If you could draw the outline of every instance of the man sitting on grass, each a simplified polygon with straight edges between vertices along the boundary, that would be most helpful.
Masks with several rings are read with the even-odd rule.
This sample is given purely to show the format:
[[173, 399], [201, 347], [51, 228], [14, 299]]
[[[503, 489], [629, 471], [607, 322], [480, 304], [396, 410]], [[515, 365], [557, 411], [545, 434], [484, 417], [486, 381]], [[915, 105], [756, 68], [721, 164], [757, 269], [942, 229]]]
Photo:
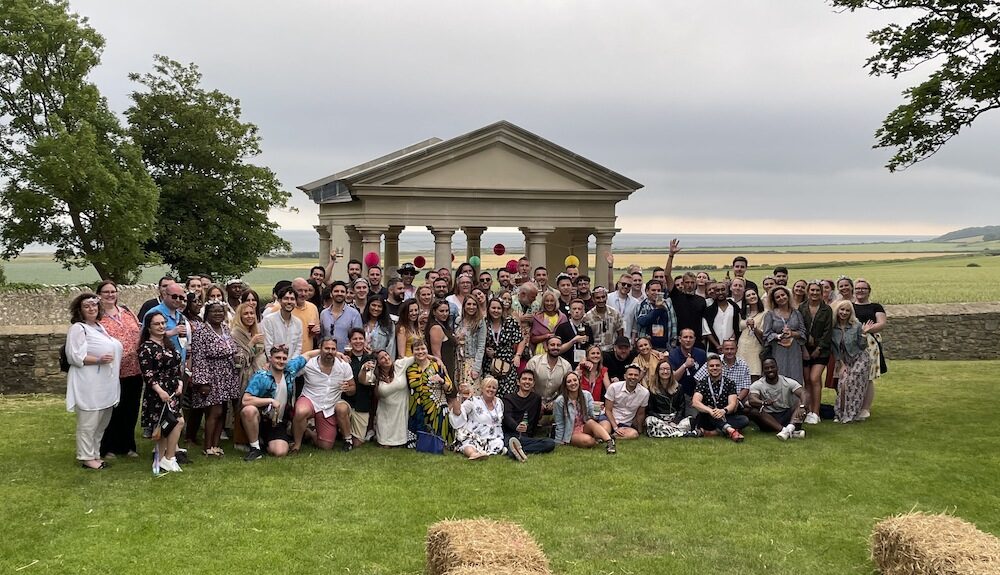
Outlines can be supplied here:
[[553, 451], [557, 443], [549, 437], [540, 438], [532, 437], [540, 420], [542, 409], [542, 397], [533, 391], [535, 383], [535, 373], [528, 369], [520, 374], [518, 381], [518, 390], [502, 398], [503, 404], [503, 414], [502, 425], [505, 443], [508, 447], [508, 455], [520, 462], [526, 461], [528, 453], [545, 453]]
[[267, 453], [278, 458], [288, 454], [291, 437], [288, 432], [288, 422], [291, 416], [296, 374], [305, 366], [308, 360], [320, 353], [316, 350], [289, 359], [288, 347], [282, 343], [269, 349], [269, 368], [258, 371], [250, 379], [242, 400], [241, 418], [251, 448], [244, 458], [245, 461], [254, 461], [264, 456], [260, 443], [261, 438], [265, 442]]
[[805, 432], [802, 428], [808, 402], [807, 392], [804, 387], [792, 379], [779, 375], [777, 363], [774, 358], [766, 358], [762, 364], [763, 377], [749, 387], [749, 418], [757, 424], [762, 431], [777, 431], [777, 437], [782, 440], [805, 437]]
[[644, 387], [639, 385], [642, 373], [641, 366], [633, 364], [627, 367], [625, 373], [625, 381], [616, 382], [611, 384], [605, 396], [605, 413], [600, 419], [601, 426], [614, 438], [623, 439], [634, 439], [639, 437], [644, 430], [645, 414], [649, 399], [649, 391]]
[[698, 413], [695, 425], [705, 432], [714, 432], [725, 433], [733, 442], [740, 442], [744, 439], [739, 430], [747, 426], [749, 422], [746, 416], [736, 415], [738, 404], [736, 387], [733, 381], [723, 376], [723, 362], [717, 354], [709, 354], [707, 362], [707, 377], [697, 383], [692, 399], [692, 406]]

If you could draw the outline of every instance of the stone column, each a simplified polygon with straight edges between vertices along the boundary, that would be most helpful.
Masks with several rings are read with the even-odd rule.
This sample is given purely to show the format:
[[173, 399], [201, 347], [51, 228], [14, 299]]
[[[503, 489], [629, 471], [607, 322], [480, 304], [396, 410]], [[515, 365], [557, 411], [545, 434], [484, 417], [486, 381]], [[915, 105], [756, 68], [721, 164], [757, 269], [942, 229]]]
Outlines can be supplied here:
[[520, 228], [525, 238], [526, 254], [531, 263], [532, 270], [539, 266], [547, 266], [547, 243], [549, 234], [553, 232], [555, 228], [530, 227], [532, 228]]
[[434, 249], [434, 267], [438, 269], [444, 267], [451, 269], [452, 265], [451, 257], [452, 255], [452, 239], [454, 234], [457, 230], [457, 228], [427, 226], [434, 237], [435, 248]]
[[[371, 252], [380, 254], [380, 261], [383, 259], [381, 255], [381, 247], [382, 235], [387, 231], [387, 227], [377, 226], [356, 226], [357, 230], [361, 234], [362, 256], [366, 255]], [[367, 273], [368, 265], [363, 265], [364, 272]], [[364, 264], [364, 258], [362, 257], [362, 263]]]
[[318, 265], [326, 267], [325, 266], [329, 263], [330, 253], [332, 249], [330, 227], [325, 224], [312, 226], [317, 231], [319, 238], [319, 246]]
[[405, 226], [389, 226], [385, 234], [385, 255], [383, 264], [385, 277], [390, 278], [396, 275], [397, 270], [399, 266], [399, 235]]
[[364, 252], [362, 242], [362, 237], [356, 226], [350, 225], [344, 227], [349, 242], [347, 258], [362, 261]]
[[[584, 229], [572, 229], [569, 234], [570, 254], [574, 255], [580, 260], [579, 271], [581, 275], [588, 275], [590, 270], [589, 265], [589, 238], [592, 230]], [[591, 286], [596, 285], [593, 278], [591, 278]]]
[[609, 285], [608, 280], [609, 266], [606, 260], [606, 256], [612, 249], [612, 243], [614, 235], [621, 230], [613, 228], [608, 229], [599, 229], [594, 232], [596, 242], [595, 269], [591, 284], [594, 287], [601, 285], [605, 286], [609, 291], [613, 291], [614, 285], [614, 281]]
[[[466, 252], [466, 261], [469, 261], [473, 256], [477, 256], [481, 258], [481, 239], [482, 235], [486, 229], [486, 227], [477, 227], [467, 226], [462, 228], [466, 236], [467, 249]], [[479, 266], [475, 266], [477, 274], [480, 271], [481, 265]]]

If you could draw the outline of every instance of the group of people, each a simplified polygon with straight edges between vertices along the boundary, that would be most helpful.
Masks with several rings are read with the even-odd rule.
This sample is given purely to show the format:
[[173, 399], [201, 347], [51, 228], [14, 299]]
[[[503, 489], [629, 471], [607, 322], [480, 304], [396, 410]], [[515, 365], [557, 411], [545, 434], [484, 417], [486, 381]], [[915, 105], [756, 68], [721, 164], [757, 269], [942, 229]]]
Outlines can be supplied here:
[[108, 280], [73, 299], [65, 355], [68, 372], [67, 408], [77, 413], [77, 459], [87, 469], [102, 469], [114, 457], [137, 457], [136, 424], [155, 442], [154, 473], [177, 472], [190, 457], [183, 445], [200, 445], [204, 457], [223, 457], [222, 440], [229, 437], [247, 460], [297, 453], [307, 442], [320, 449], [352, 449], [366, 442], [433, 452], [453, 450], [474, 461], [501, 454], [519, 460], [566, 445], [617, 452], [619, 441], [646, 436], [656, 438], [723, 436], [739, 443], [749, 422], [783, 440], [805, 437], [804, 425], [820, 423], [823, 385], [837, 389], [832, 418], [844, 424], [869, 418], [876, 380], [886, 369], [879, 335], [887, 323], [884, 307], [871, 301], [871, 286], [864, 278], [789, 282], [788, 269], [779, 266], [758, 285], [746, 277], [747, 259], [737, 256], [725, 280], [713, 280], [706, 272], [672, 275], [674, 257], [682, 248], [673, 240], [665, 266], [653, 268], [648, 279], [637, 265], [597, 286], [575, 266], [566, 266], [550, 286], [548, 270], [521, 257], [516, 270], [478, 271], [469, 263], [422, 272], [408, 262], [383, 284], [382, 268], [347, 262], [347, 280], [328, 281], [341, 256], [334, 250], [327, 266], [314, 266], [306, 277], [276, 283], [268, 304], [238, 279], [221, 286], [204, 276], [189, 277], [184, 284], [163, 276], [158, 294], [135, 313], [118, 302], [118, 285]]

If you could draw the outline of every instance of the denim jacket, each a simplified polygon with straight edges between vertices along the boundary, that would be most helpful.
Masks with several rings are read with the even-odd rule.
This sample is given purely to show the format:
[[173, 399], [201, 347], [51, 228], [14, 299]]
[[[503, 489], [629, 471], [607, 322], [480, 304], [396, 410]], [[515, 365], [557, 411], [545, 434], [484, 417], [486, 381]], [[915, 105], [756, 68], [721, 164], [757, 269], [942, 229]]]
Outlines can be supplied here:
[[477, 371], [481, 371], [482, 367], [487, 335], [487, 329], [485, 321], [480, 321], [476, 326], [474, 330], [468, 331], [465, 335], [465, 340], [463, 348], [464, 357], [472, 360], [473, 369]]
[[[856, 321], [845, 330], [838, 326], [834, 326], [832, 334], [832, 352], [837, 359], [844, 361], [856, 358], [858, 354], [867, 352], [867, 336], [862, 331], [862, 325]], [[844, 357], [844, 350], [841, 349], [841, 342], [846, 350], [846, 357]]]
[[[566, 406], [563, 395], [558, 395], [553, 402], [553, 414], [555, 429], [555, 441], [559, 444], [568, 444], [572, 437], [573, 430], [576, 413], [576, 408], [575, 403], [570, 406]], [[590, 392], [581, 389], [579, 393], [583, 394], [587, 412], [581, 415], [584, 422], [593, 418], [594, 401]]]

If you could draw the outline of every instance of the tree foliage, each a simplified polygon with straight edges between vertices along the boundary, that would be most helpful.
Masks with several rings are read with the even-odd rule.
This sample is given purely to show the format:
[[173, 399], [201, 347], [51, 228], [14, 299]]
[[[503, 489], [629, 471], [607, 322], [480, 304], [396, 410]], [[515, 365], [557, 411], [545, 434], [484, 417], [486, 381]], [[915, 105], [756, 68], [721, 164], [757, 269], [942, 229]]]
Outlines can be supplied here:
[[41, 242], [56, 246], [55, 258], [68, 267], [93, 265], [101, 277], [128, 283], [136, 278], [140, 267], [149, 260], [142, 246], [152, 235], [158, 190], [143, 165], [138, 148], [131, 143], [95, 85], [86, 80], [90, 70], [99, 63], [104, 40], [83, 18], [69, 12], [65, 0], [3, 0], [0, 5], [0, 176], [4, 179], [0, 197], [0, 249], [4, 258], [16, 257], [29, 242]]
[[164, 56], [155, 56], [153, 73], [129, 75], [145, 89], [131, 93], [133, 104], [127, 111], [132, 136], [142, 148], [145, 161], [160, 190], [161, 198], [155, 238], [152, 246], [170, 266], [182, 275], [206, 272], [223, 277], [239, 276], [257, 266], [259, 257], [277, 248], [288, 249], [289, 245], [274, 232], [277, 226], [267, 218], [270, 208], [286, 208], [289, 194], [281, 190], [275, 174], [267, 168], [248, 163], [247, 159], [260, 154], [260, 138], [255, 124], [241, 121], [240, 101], [218, 90], [208, 91], [201, 87], [202, 76], [194, 64], [184, 66]]
[[891, 171], [906, 167], [932, 156], [948, 141], [982, 114], [1000, 106], [1000, 6], [992, 0], [833, 0], [833, 5], [852, 11], [860, 9], [897, 10], [917, 16], [908, 26], [894, 23], [873, 31], [867, 36], [879, 49], [865, 64], [873, 76], [889, 75], [894, 78], [921, 68], [933, 68], [924, 81], [903, 91], [905, 102], [889, 113], [876, 133], [877, 147], [896, 148], [886, 167]]

